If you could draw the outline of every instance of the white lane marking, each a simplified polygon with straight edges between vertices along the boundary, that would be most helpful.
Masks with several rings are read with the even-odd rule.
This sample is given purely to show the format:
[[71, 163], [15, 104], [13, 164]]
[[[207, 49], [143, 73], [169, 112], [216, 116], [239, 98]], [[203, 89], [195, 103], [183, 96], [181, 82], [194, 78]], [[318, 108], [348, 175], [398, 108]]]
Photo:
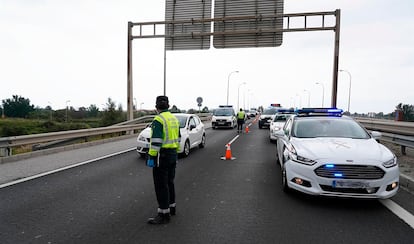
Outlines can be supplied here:
[[225, 145], [226, 147], [229, 143], [231, 145], [239, 136], [240, 135], [238, 135], [234, 137], [230, 142]]
[[3, 188], [20, 183], [34, 179], [38, 178], [55, 173], [69, 169], [83, 165], [114, 156], [128, 152], [136, 149], [135, 147], [126, 150], [110, 154], [93, 159], [82, 162], [67, 166], [61, 168], [46, 172], [27, 177], [17, 180], [6, 183], [0, 185], [0, 189]]
[[406, 210], [397, 204], [393, 201], [389, 199], [380, 199], [379, 201], [392, 212], [409, 225], [414, 229], [414, 216]]

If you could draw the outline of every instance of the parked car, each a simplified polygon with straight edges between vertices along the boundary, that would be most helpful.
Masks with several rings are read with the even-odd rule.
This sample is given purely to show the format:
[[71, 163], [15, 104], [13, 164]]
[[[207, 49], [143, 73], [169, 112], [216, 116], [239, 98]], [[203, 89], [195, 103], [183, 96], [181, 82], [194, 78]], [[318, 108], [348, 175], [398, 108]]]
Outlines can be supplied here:
[[342, 110], [334, 109], [304, 109], [298, 111], [287, 120], [282, 130], [277, 130], [277, 159], [281, 168], [283, 189], [287, 192], [293, 189], [307, 194], [316, 195], [358, 198], [389, 198], [395, 195], [399, 187], [399, 169], [396, 156], [385, 146], [376, 141], [382, 136], [380, 132], [369, 132], [352, 118], [342, 115]]
[[[179, 153], [185, 157], [189, 155], [191, 149], [196, 147], [203, 148], [205, 145], [206, 140], [205, 129], [204, 125], [200, 118], [196, 115], [192, 114], [181, 114], [183, 113], [175, 114], [180, 123], [180, 132], [181, 136], [180, 143], [180, 148]], [[150, 144], [151, 130], [151, 124], [148, 124], [146, 128], [142, 131], [140, 133], [137, 138], [137, 151], [141, 157], [145, 157], [149, 149]]]
[[257, 113], [257, 111], [255, 110], [250, 110], [246, 112], [247, 118], [250, 118], [248, 119], [256, 117]]
[[277, 107], [270, 107], [266, 109], [261, 113], [258, 123], [259, 129], [261, 129], [265, 127], [269, 127], [272, 119], [273, 119], [273, 116], [277, 113], [279, 108]]
[[211, 123], [213, 129], [220, 128], [228, 128], [232, 129], [236, 127], [237, 125], [237, 121], [236, 114], [234, 110], [232, 105], [220, 105], [219, 108], [215, 109], [213, 112]]
[[277, 131], [282, 129], [285, 123], [289, 117], [293, 114], [294, 114], [294, 110], [292, 109], [286, 109], [282, 110], [279, 110], [275, 115], [271, 121], [269, 127], [269, 138], [271, 142], [277, 142], [277, 137], [276, 133]]

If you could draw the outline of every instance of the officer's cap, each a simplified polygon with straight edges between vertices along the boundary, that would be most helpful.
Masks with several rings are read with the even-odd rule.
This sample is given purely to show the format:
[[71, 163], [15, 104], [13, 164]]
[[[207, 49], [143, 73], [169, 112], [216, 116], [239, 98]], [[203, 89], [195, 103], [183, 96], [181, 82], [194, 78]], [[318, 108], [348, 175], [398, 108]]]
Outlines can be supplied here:
[[169, 107], [169, 101], [167, 96], [158, 96], [156, 99], [156, 108], [159, 109], [168, 109]]

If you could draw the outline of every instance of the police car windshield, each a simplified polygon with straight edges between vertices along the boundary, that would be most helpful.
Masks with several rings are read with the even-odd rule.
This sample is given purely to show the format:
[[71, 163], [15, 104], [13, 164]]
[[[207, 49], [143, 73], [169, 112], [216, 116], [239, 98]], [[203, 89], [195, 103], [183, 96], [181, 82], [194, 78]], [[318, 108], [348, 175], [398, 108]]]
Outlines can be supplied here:
[[185, 116], [176, 115], [176, 117], [179, 121], [180, 125], [180, 128], [184, 128], [186, 125], [187, 117]]
[[216, 109], [213, 114], [215, 116], [232, 116], [233, 114], [233, 113], [232, 109]]
[[292, 135], [299, 138], [331, 137], [351, 138], [356, 139], [369, 139], [370, 137], [368, 133], [356, 122], [354, 120], [338, 118], [338, 117], [331, 118], [327, 117], [310, 117], [306, 118], [300, 118], [296, 119], [293, 125]]
[[263, 113], [265, 115], [274, 115], [277, 111], [277, 109], [275, 108], [267, 108], [269, 109], [265, 109]]

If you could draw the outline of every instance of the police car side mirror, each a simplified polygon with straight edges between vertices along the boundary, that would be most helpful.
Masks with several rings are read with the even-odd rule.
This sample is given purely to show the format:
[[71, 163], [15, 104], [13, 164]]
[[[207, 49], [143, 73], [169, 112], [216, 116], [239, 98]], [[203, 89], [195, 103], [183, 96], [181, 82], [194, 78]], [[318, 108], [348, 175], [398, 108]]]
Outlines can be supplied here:
[[375, 140], [379, 140], [382, 136], [382, 133], [377, 131], [373, 131], [372, 130], [371, 135]]
[[194, 129], [195, 128], [197, 127], [194, 125], [190, 125], [189, 129], [190, 131]]

